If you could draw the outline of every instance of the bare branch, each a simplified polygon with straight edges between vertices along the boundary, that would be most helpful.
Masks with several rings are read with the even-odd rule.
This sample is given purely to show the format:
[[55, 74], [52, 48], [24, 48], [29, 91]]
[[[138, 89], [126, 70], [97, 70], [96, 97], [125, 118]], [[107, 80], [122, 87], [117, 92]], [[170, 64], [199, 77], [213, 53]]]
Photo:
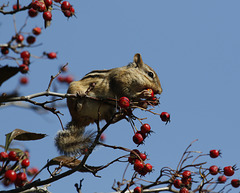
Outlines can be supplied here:
[[30, 4], [19, 9], [10, 11], [4, 11], [3, 8], [8, 6], [8, 5], [6, 6], [2, 5], [4, 6], [0, 7], [0, 13], [2, 13], [4, 15], [10, 14], [14, 14], [18, 12], [24, 11], [31, 8], [31, 2]]

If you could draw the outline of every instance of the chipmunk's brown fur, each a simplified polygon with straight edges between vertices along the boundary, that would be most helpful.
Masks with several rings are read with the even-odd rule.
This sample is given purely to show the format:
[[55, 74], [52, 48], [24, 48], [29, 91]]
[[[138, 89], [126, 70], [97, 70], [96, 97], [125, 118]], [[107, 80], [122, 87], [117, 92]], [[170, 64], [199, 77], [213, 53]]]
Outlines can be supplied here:
[[72, 117], [72, 121], [67, 126], [65, 130], [59, 131], [55, 139], [55, 143], [61, 153], [68, 155], [75, 154], [82, 151], [83, 148], [88, 146], [92, 143], [92, 133], [85, 135], [84, 132], [86, 126], [99, 120], [109, 121], [114, 113], [116, 108], [113, 104], [104, 103], [99, 100], [95, 100], [83, 96], [87, 94], [88, 96], [100, 99], [105, 99], [109, 98], [118, 99], [123, 96], [127, 97], [132, 100], [138, 100], [141, 98], [145, 98], [149, 97], [149, 93], [147, 89], [152, 89], [155, 94], [161, 94], [162, 90], [159, 79], [155, 71], [150, 67], [144, 63], [140, 54], [135, 54], [133, 63], [125, 66], [108, 70], [95, 70], [85, 75], [81, 80], [72, 82], [68, 89], [68, 93], [74, 94], [78, 93], [78, 95], [84, 97], [74, 98], [68, 98], [67, 102], [70, 113]]

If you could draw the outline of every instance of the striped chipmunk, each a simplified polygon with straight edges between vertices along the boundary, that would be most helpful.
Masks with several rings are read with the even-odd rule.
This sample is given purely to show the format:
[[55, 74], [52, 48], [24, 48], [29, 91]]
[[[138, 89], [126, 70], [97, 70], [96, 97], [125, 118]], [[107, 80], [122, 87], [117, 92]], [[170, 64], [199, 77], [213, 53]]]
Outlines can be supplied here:
[[[65, 129], [58, 132], [55, 138], [55, 144], [61, 154], [70, 155], [74, 155], [83, 151], [83, 150], [91, 145], [93, 138], [93, 133], [85, 133], [85, 127], [92, 123], [102, 120], [109, 121], [116, 111], [116, 104], [113, 102], [105, 103], [100, 100], [96, 100], [89, 98], [92, 97], [99, 99], [106, 99], [110, 98], [114, 99], [118, 99], [123, 96], [127, 97], [131, 100], [137, 101], [138, 99], [148, 98], [150, 94], [147, 89], [152, 89], [155, 94], [161, 94], [162, 90], [159, 79], [155, 71], [149, 66], [143, 62], [141, 55], [138, 53], [134, 55], [133, 62], [125, 66], [108, 70], [95, 70], [85, 75], [81, 80], [72, 82], [69, 86], [68, 93], [73, 94], [78, 94], [80, 97], [70, 98], [67, 99], [67, 103], [72, 119], [67, 125]], [[87, 95], [89, 97], [83, 97]]]

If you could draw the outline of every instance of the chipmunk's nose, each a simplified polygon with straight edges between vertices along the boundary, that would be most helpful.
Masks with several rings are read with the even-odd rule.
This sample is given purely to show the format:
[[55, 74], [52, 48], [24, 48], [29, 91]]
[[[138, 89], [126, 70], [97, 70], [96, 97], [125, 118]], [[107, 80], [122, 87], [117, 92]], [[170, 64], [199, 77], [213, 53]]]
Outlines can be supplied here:
[[162, 88], [159, 89], [154, 91], [155, 94], [161, 94], [162, 92]]

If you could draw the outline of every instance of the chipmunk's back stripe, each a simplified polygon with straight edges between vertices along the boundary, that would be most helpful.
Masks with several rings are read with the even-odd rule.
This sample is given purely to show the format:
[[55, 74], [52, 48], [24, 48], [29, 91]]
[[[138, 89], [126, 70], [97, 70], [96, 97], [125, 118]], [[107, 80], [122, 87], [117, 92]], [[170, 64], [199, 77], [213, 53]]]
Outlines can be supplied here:
[[86, 74], [85, 77], [87, 75], [97, 73], [95, 74], [100, 73], [105, 73], [111, 71], [109, 70], [95, 70], [93, 71], [92, 71]]
[[99, 77], [97, 78], [102, 78], [106, 75], [104, 74], [108, 72], [111, 70], [96, 70], [92, 71], [86, 74], [81, 80], [83, 80], [89, 78], [94, 78]]
[[80, 80], [82, 80], [90, 78], [103, 78], [106, 76], [102, 75], [96, 74], [91, 75], [93, 74], [90, 74], [85, 76]]

